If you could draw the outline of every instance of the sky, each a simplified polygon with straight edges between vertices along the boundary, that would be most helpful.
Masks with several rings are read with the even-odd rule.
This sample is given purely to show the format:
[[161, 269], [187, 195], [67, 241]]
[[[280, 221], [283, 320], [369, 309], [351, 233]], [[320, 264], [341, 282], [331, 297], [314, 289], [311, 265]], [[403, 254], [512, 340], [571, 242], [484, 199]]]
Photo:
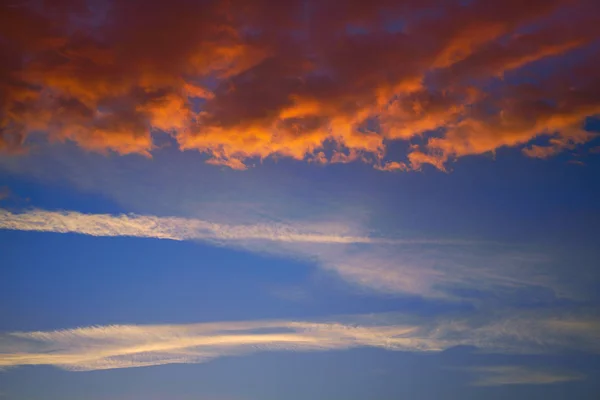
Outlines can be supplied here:
[[0, 258], [0, 400], [196, 400], [597, 399], [600, 392], [600, 86], [600, 3], [593, 0], [370, 0], [177, 0], [148, 2], [139, 0], [10, 0], [0, 4]]

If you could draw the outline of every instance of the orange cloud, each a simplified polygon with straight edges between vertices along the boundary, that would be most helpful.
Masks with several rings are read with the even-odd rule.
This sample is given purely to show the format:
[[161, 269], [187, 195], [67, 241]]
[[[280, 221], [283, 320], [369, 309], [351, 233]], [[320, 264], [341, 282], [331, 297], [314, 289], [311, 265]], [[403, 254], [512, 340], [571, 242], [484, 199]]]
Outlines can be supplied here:
[[[600, 114], [600, 105], [597, 100], [597, 94], [600, 87], [600, 79], [589, 81], [586, 87], [573, 87], [568, 80], [562, 82], [553, 77], [541, 85], [543, 89], [524, 85], [510, 88], [504, 98], [495, 99], [489, 98], [476, 107], [460, 121], [447, 127], [445, 134], [441, 137], [430, 138], [427, 143], [428, 154], [420, 154], [413, 166], [417, 168], [424, 162], [431, 164], [440, 169], [449, 158], [492, 152], [501, 147], [510, 147], [523, 145], [536, 138], [550, 137], [548, 146], [533, 145], [524, 149], [523, 153], [531, 157], [546, 158], [565, 150], [573, 148], [594, 138], [595, 134], [583, 130], [583, 124], [587, 116]], [[488, 107], [499, 111], [491, 113], [483, 108]], [[411, 161], [416, 155], [408, 154]]]
[[377, 169], [383, 171], [404, 171], [408, 170], [408, 168], [406, 164], [393, 161], [390, 162], [386, 162], [383, 166], [375, 165], [375, 169]]
[[[152, 2], [102, 0], [94, 10], [84, 0], [62, 0], [18, 7], [3, 4], [0, 16], [0, 54], [5, 61], [0, 67], [0, 151], [25, 151], [30, 134], [41, 133], [53, 141], [72, 141], [89, 151], [153, 155], [153, 133], [160, 130], [172, 136], [182, 150], [196, 150], [208, 155], [208, 163], [242, 170], [260, 159], [284, 157], [320, 163], [366, 162], [381, 170], [420, 169], [426, 163], [444, 171], [449, 160], [493, 151], [501, 147], [522, 147], [526, 156], [545, 158], [589, 141], [593, 136], [581, 130], [584, 118], [600, 113], [598, 60], [593, 57], [600, 30], [593, 17], [600, 12], [598, 3], [590, 0], [474, 1], [467, 4], [451, 0], [386, 0], [334, 2], [220, 0]], [[411, 146], [405, 160], [383, 161], [389, 141], [411, 141], [416, 138], [425, 142], [420, 147]], [[548, 145], [530, 143], [546, 136]]]

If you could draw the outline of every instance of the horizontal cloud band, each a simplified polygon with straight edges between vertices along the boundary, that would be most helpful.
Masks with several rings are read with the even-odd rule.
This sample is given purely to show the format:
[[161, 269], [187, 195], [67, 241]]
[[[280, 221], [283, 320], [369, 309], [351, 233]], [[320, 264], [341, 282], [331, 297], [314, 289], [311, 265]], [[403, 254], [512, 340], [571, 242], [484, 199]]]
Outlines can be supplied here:
[[479, 386], [521, 385], [541, 385], [559, 383], [582, 380], [587, 376], [577, 372], [560, 370], [556, 370], [545, 368], [536, 368], [513, 365], [503, 365], [501, 366], [489, 366], [470, 369], [477, 377], [472, 385]]
[[516, 315], [493, 318], [462, 317], [424, 320], [404, 315], [387, 314], [347, 317], [341, 321], [310, 322], [302, 321], [257, 321], [206, 323], [182, 325], [110, 325], [45, 332], [15, 332], [0, 335], [0, 368], [24, 365], [52, 365], [74, 371], [136, 367], [174, 363], [198, 363], [224, 356], [248, 354], [259, 351], [321, 351], [347, 349], [358, 347], [375, 347], [390, 350], [415, 352], [439, 351], [460, 345], [474, 346], [484, 351], [508, 353], [539, 353], [581, 349], [593, 352], [600, 352], [599, 342], [600, 326], [592, 317]]
[[179, 240], [249, 241], [250, 240], [290, 243], [347, 244], [464, 244], [468, 242], [432, 240], [404, 240], [375, 237], [346, 235], [335, 231], [337, 227], [324, 224], [312, 229], [283, 224], [269, 224], [235, 225], [215, 223], [199, 219], [134, 215], [86, 214], [73, 211], [55, 211], [33, 210], [22, 213], [15, 213], [0, 209], [0, 229], [65, 233], [75, 233], [94, 236], [121, 236]]
[[309, 224], [300, 222], [249, 224], [225, 224], [190, 218], [166, 217], [135, 215], [85, 214], [74, 211], [54, 211], [34, 210], [18, 213], [0, 209], [0, 229], [80, 234], [101, 237], [133, 237], [174, 240], [198, 240], [221, 246], [226, 246], [253, 252], [303, 259], [337, 275], [349, 283], [378, 292], [440, 298], [456, 298], [460, 290], [467, 289], [481, 293], [505, 294], [515, 290], [542, 288], [558, 296], [575, 298], [584, 294], [574, 292], [545, 267], [543, 256], [527, 254], [498, 243], [432, 239], [399, 239], [382, 236], [367, 236], [365, 228], [350, 224], [325, 222]]

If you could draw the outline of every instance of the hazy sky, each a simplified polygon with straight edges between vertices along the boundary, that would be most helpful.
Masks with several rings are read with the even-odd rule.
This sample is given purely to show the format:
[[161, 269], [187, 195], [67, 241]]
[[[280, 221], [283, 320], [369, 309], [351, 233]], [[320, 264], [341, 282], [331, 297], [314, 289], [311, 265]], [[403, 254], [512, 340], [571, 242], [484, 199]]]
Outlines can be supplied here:
[[287, 0], [194, 0], [144, 1], [80, 0], [14, 1], [0, 6], [0, 270], [0, 400], [196, 400], [597, 399], [600, 392], [600, 50], [599, 2], [591, 0], [470, 1], [436, 0]]

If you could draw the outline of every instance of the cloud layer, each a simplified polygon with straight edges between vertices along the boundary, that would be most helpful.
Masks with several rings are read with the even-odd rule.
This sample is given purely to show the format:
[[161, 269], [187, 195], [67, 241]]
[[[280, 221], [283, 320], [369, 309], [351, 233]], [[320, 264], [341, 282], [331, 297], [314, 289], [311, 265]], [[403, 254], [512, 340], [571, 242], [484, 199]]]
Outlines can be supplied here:
[[[448, 160], [494, 151], [504, 146], [521, 146], [526, 156], [545, 158], [593, 139], [583, 128], [585, 118], [600, 113], [600, 75], [597, 68], [600, 30], [594, 18], [600, 11], [596, 0], [547, 0], [488, 2], [484, 1], [434, 0], [315, 1], [175, 0], [169, 2], [60, 0], [52, 2], [3, 4], [0, 14], [0, 53], [5, 61], [0, 67], [0, 150], [23, 151], [33, 133], [41, 132], [52, 140], [72, 140], [88, 151], [150, 154], [156, 149], [155, 132], [166, 132], [182, 150], [194, 149], [206, 154], [208, 163], [242, 169], [267, 157], [287, 157], [317, 163], [342, 163], [361, 160], [383, 170], [419, 169], [426, 163], [445, 170]], [[386, 155], [389, 142], [401, 140], [410, 144], [406, 158]]]
[[537, 315], [521, 315], [485, 317], [477, 316], [431, 319], [427, 320], [408, 316], [390, 314], [384, 315], [353, 316], [329, 321], [258, 321], [209, 323], [178, 325], [122, 325], [89, 327], [47, 332], [17, 332], [0, 335], [0, 368], [24, 365], [53, 365], [65, 369], [79, 371], [103, 369], [137, 367], [174, 363], [198, 363], [224, 356], [240, 355], [261, 351], [317, 351], [338, 350], [359, 347], [375, 347], [389, 350], [414, 352], [439, 351], [460, 345], [474, 346], [485, 352], [516, 353], [541, 353], [580, 350], [599, 353], [598, 340], [600, 333], [598, 324], [593, 318], [562, 315]]

